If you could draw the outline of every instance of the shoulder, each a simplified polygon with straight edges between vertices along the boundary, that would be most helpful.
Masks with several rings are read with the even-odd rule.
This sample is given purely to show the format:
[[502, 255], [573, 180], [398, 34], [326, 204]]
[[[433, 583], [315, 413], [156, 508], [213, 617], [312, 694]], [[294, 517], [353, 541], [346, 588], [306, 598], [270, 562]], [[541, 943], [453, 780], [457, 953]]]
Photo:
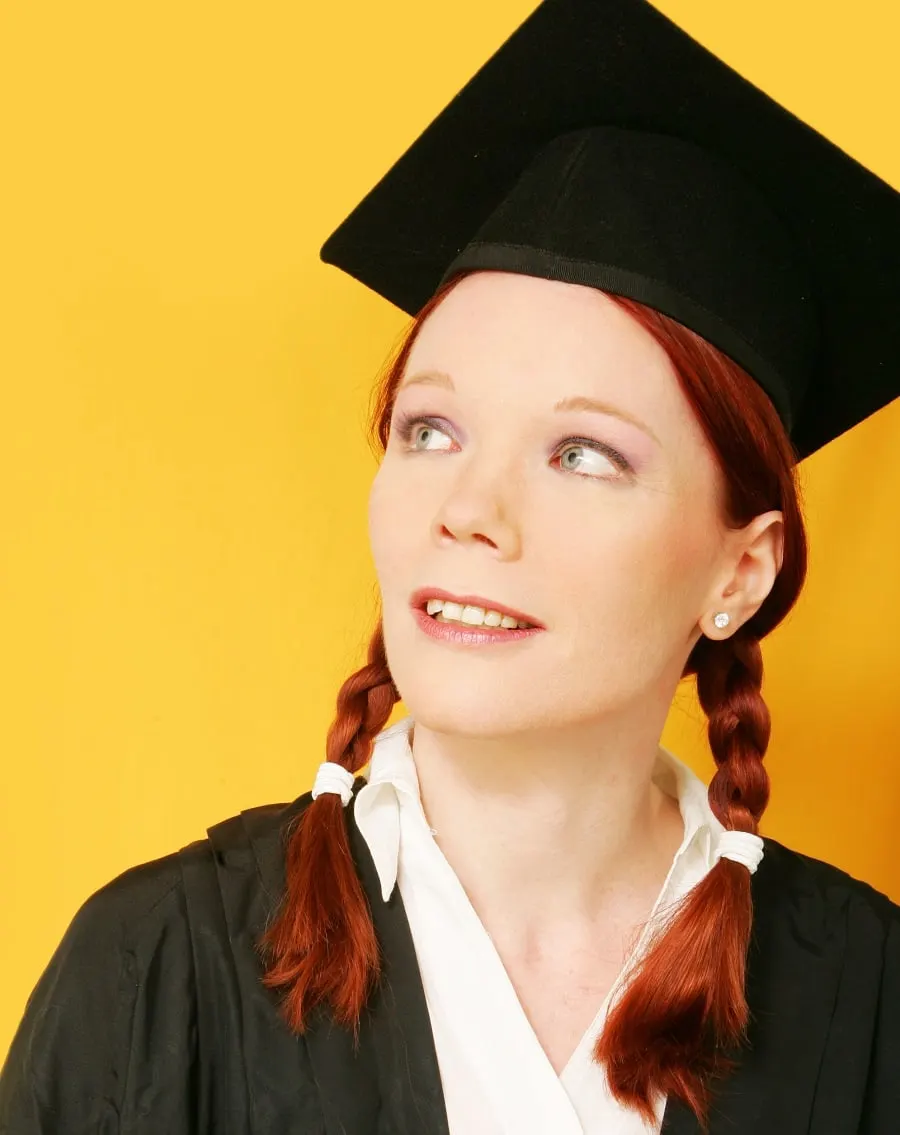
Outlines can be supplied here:
[[883, 891], [878, 890], [873, 884], [824, 859], [817, 858], [766, 835], [765, 839], [766, 853], [764, 859], [773, 862], [782, 880], [799, 889], [806, 889], [826, 893], [832, 893], [836, 896], [857, 898], [878, 910], [887, 917], [900, 917], [900, 906]]
[[94, 942], [101, 940], [115, 942], [125, 949], [131, 948], [154, 926], [177, 919], [182, 906], [181, 894], [182, 876], [179, 861], [180, 851], [174, 850], [165, 855], [133, 866], [111, 878], [85, 898], [77, 910], [66, 932], [66, 938], [73, 942], [88, 939]]
[[786, 924], [809, 944], [843, 942], [846, 958], [869, 959], [866, 964], [900, 966], [900, 907], [890, 896], [867, 881], [832, 863], [802, 852], [765, 836], [765, 855], [753, 883], [755, 916], [765, 922]]
[[91, 967], [101, 957], [106, 959], [103, 968], [107, 974], [114, 954], [120, 968], [142, 963], [158, 952], [170, 955], [188, 950], [190, 936], [202, 928], [193, 925], [194, 914], [202, 914], [202, 908], [192, 906], [192, 893], [204, 887], [219, 890], [239, 875], [245, 886], [260, 878], [243, 870], [242, 852], [251, 852], [257, 842], [262, 846], [272, 845], [276, 861], [281, 843], [279, 837], [302, 799], [294, 804], [267, 804], [248, 809], [212, 824], [205, 836], [155, 858], [136, 864], [113, 876], [85, 898], [75, 912], [48, 966], [48, 974], [72, 965]]
[[106, 942], [126, 952], [140, 954], [161, 944], [174, 933], [182, 938], [191, 928], [196, 917], [203, 917], [204, 908], [198, 897], [215, 893], [221, 898], [228, 887], [259, 888], [278, 880], [283, 868], [283, 849], [292, 822], [311, 798], [310, 792], [290, 803], [281, 802], [254, 806], [218, 820], [208, 828], [204, 836], [153, 859], [139, 863], [115, 875], [85, 898], [67, 930], [67, 940], [93, 943]]
[[[143, 1071], [134, 1077], [129, 1070], [154, 1068], [154, 1078], [165, 1085], [160, 1103], [179, 1115], [194, 1089], [199, 1043], [206, 1036], [203, 1061], [230, 1061], [238, 1050], [243, 984], [255, 984], [259, 969], [247, 923], [266, 920], [281, 865], [282, 836], [304, 797], [293, 803], [257, 806], [213, 824], [204, 838], [122, 871], [87, 896], [76, 911], [27, 1000], [0, 1076], [0, 1131], [33, 1132], [56, 1131], [54, 1116], [65, 1115], [73, 1130], [99, 1130], [107, 1118], [133, 1111], [142, 1114]], [[183, 1130], [174, 1120], [169, 1130]]]
[[754, 924], [760, 924], [747, 985], [756, 1009], [756, 1027], [766, 1032], [759, 1049], [770, 1062], [772, 1083], [778, 1083], [783, 1067], [790, 1067], [798, 1084], [804, 1064], [815, 1083], [815, 1108], [822, 1121], [820, 1129], [852, 1131], [867, 1135], [896, 1130], [900, 1092], [900, 906], [878, 888], [838, 866], [765, 837], [765, 855], [753, 880]]

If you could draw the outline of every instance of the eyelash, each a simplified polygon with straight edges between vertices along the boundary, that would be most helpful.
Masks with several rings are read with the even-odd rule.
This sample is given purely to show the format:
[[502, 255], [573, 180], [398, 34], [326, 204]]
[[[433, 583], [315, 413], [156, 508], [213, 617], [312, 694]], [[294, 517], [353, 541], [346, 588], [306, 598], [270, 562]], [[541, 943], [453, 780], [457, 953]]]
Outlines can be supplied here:
[[[415, 426], [422, 424], [428, 425], [445, 433], [449, 432], [442, 425], [442, 419], [436, 417], [417, 415], [413, 413], [400, 413], [391, 430], [408, 446], [411, 442]], [[576, 437], [569, 437], [555, 449], [566, 448], [570, 444], [581, 445], [599, 452], [606, 457], [624, 473], [633, 472], [631, 465], [618, 451], [607, 445], [590, 438]], [[604, 479], [576, 473], [573, 475], [598, 480]]]

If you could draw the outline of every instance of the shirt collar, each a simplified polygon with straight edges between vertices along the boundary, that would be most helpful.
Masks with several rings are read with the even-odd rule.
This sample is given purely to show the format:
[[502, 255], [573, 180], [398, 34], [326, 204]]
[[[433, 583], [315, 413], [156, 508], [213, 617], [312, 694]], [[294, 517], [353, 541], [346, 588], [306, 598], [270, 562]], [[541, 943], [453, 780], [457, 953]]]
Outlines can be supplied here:
[[[408, 736], [415, 721], [411, 714], [378, 733], [375, 739], [366, 783], [357, 793], [354, 808], [355, 821], [369, 847], [380, 880], [383, 900], [388, 901], [396, 885], [400, 850], [400, 809], [403, 798], [417, 809], [424, 820], [418, 777]], [[712, 811], [708, 799], [708, 788], [692, 769], [669, 750], [661, 746], [652, 776], [655, 783], [664, 791], [678, 800], [685, 827], [685, 835], [679, 854], [695, 843], [706, 867], [714, 866], [714, 851], [724, 827]]]

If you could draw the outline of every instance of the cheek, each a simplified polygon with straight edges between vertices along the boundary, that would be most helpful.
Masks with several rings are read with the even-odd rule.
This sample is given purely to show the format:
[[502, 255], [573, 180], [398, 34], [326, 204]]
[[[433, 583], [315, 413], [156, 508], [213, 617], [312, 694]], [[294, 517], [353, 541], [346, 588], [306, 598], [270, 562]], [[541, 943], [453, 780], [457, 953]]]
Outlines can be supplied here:
[[389, 495], [385, 490], [385, 482], [381, 467], [374, 478], [370, 488], [368, 503], [368, 530], [371, 552], [377, 573], [380, 578], [385, 558], [389, 555], [392, 542], [396, 539], [397, 525], [392, 523], [392, 511]]
[[[705, 580], [705, 566], [709, 561], [709, 533], [685, 502], [653, 502], [649, 508], [636, 498], [624, 499], [589, 522], [571, 526], [554, 522], [555, 533], [547, 548], [552, 550], [537, 577], [557, 581], [553, 590], [572, 597], [570, 612], [576, 626], [614, 638], [620, 635], [667, 633], [667, 628], [695, 618], [699, 592]], [[547, 600], [553, 607], [554, 597], [548, 594]]]
[[379, 468], [371, 484], [368, 501], [368, 533], [372, 558], [379, 581], [384, 590], [402, 569], [403, 565], [415, 562], [411, 557], [412, 547], [408, 546], [413, 537], [414, 524], [410, 522], [408, 492], [404, 495], [401, 484], [392, 475], [391, 469], [384, 462]]

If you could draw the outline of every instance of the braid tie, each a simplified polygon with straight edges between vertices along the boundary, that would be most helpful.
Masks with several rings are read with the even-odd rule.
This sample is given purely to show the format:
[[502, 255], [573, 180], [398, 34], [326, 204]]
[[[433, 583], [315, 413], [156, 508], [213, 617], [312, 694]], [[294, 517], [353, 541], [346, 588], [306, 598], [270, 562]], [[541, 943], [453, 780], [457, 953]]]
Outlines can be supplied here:
[[346, 808], [352, 798], [352, 791], [355, 775], [341, 765], [334, 762], [324, 761], [319, 766], [311, 794], [313, 800], [325, 793], [335, 793], [341, 796], [342, 804]]
[[751, 874], [755, 873], [764, 855], [764, 842], [761, 837], [756, 834], [732, 830], [726, 830], [720, 837], [714, 856], [715, 861], [724, 857], [743, 864]]

